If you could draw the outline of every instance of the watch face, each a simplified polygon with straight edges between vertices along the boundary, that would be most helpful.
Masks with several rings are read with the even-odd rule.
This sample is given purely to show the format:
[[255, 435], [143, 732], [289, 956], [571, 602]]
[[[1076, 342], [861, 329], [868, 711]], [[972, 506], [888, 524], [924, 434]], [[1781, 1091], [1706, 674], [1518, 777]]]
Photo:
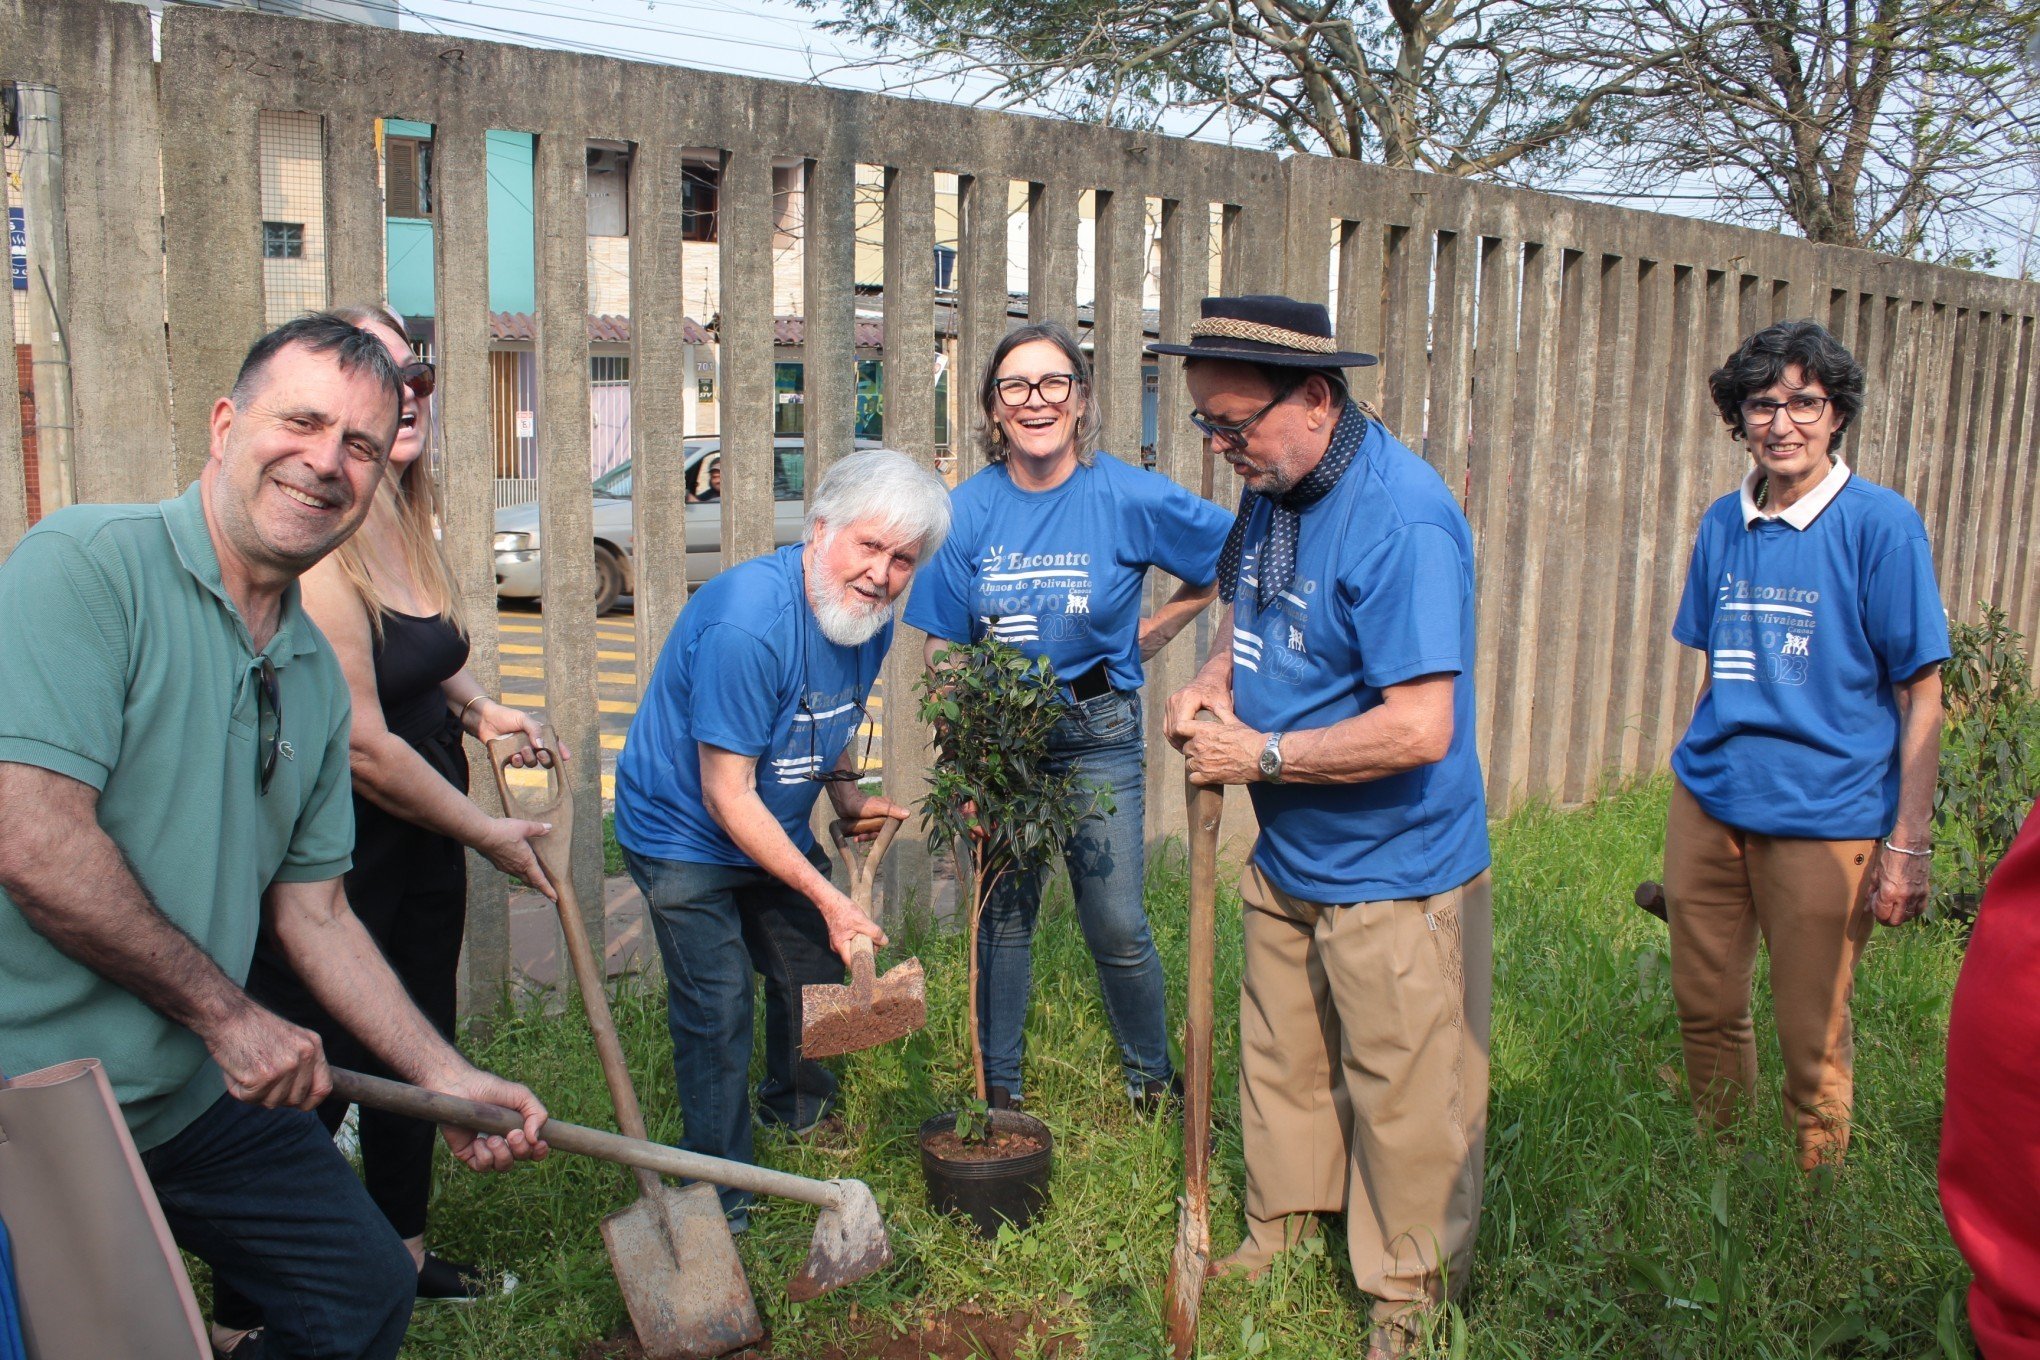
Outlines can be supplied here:
[[1278, 748], [1272, 743], [1264, 748], [1260, 756], [1259, 764], [1261, 773], [1272, 778], [1279, 774], [1282, 766]]

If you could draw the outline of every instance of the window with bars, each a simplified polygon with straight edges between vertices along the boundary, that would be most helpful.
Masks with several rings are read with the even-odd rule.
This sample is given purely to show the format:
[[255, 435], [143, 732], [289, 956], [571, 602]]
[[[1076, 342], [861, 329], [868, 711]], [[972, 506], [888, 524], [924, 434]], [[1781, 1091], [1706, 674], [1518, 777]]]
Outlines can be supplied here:
[[432, 210], [432, 142], [428, 139], [392, 136], [385, 140], [386, 212], [388, 216], [421, 219], [430, 217]]
[[327, 306], [324, 180], [325, 133], [320, 115], [293, 111], [261, 110], [258, 116], [262, 285], [265, 323], [274, 327], [300, 313]]
[[264, 220], [262, 224], [262, 253], [264, 259], [293, 260], [303, 259], [304, 254], [304, 224]]

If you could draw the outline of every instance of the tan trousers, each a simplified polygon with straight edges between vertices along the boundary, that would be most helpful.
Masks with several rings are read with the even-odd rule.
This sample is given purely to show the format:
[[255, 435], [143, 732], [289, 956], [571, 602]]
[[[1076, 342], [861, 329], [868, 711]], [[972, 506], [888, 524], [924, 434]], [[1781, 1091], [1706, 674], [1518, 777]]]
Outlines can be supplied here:
[[1481, 1199], [1488, 1090], [1492, 932], [1491, 881], [1487, 871], [1457, 889], [1423, 899], [1326, 906], [1298, 900], [1276, 888], [1250, 864], [1243, 877], [1245, 966], [1241, 997], [1241, 1100], [1249, 1216], [1267, 1221], [1288, 1214], [1345, 1211], [1351, 1268], [1359, 1288], [1376, 1297], [1375, 1321], [1383, 1324], [1463, 1290], [1470, 1276]]
[[1752, 983], [1760, 934], [1770, 954], [1773, 1006], [1782, 1061], [1784, 1113], [1795, 1129], [1802, 1169], [1840, 1158], [1846, 1150], [1853, 1093], [1853, 1041], [1849, 1006], [1856, 967], [1873, 926], [1866, 905], [1876, 841], [1779, 838], [1744, 831], [1713, 820], [1681, 784], [1675, 784], [1668, 815], [1664, 888], [1670, 929], [1673, 990], [1680, 1019], [1686, 1074], [1696, 1115], [1705, 1126], [1727, 1128], [1756, 1084], [1757, 1061], [1751, 1014]]

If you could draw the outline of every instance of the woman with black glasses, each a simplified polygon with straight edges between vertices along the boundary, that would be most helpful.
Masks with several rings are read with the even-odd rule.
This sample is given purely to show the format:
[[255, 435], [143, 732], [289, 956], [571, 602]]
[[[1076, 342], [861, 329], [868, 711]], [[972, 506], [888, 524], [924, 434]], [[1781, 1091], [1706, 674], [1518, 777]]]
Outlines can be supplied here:
[[[537, 721], [488, 697], [467, 666], [468, 645], [453, 583], [436, 530], [437, 496], [429, 465], [433, 365], [419, 360], [401, 319], [379, 307], [358, 307], [335, 313], [381, 340], [397, 363], [406, 389], [396, 438], [373, 507], [360, 529], [301, 579], [305, 608], [333, 646], [348, 681], [353, 710], [350, 738], [356, 840], [346, 896], [423, 1013], [451, 1040], [456, 1016], [456, 971], [465, 917], [465, 847], [473, 847], [500, 868], [552, 894], [527, 838], [544, 830], [539, 823], [489, 815], [469, 800], [463, 731], [483, 740], [517, 731], [538, 737]], [[485, 1291], [479, 1272], [426, 1252], [424, 1234], [436, 1130], [428, 1124], [364, 1109], [359, 1123], [366, 1188], [418, 1261], [420, 1299], [469, 1299]], [[260, 946], [247, 988], [259, 1002], [321, 1035], [329, 1062], [386, 1075], [378, 1063], [322, 1010], [277, 953]], [[231, 1339], [257, 1324], [251, 1304], [224, 1293], [216, 1302], [215, 1323]], [[330, 1129], [340, 1126], [347, 1103], [332, 1099], [318, 1111]]]
[[[1110, 785], [1113, 812], [1086, 817], [1064, 850], [1080, 923], [1099, 974], [1106, 1015], [1117, 1039], [1128, 1098], [1143, 1111], [1160, 1107], [1180, 1086], [1168, 1057], [1163, 972], [1143, 907], [1145, 753], [1140, 695], [1144, 664], [1205, 607], [1214, 594], [1218, 559], [1232, 514], [1159, 476], [1095, 449], [1099, 418], [1088, 361], [1067, 328], [1051, 321], [1015, 329], [995, 348], [980, 388], [987, 467], [956, 489], [954, 529], [909, 603], [905, 621], [928, 632], [927, 665], [938, 670], [943, 647], [993, 634], [1032, 657], [1047, 656], [1075, 703], [1050, 738], [1055, 759], [1093, 785]], [[1031, 947], [1046, 871], [1002, 882], [988, 903], [981, 930], [979, 1007], [987, 1086], [995, 1108], [1021, 1104], [1022, 1035], [1031, 981]], [[1148, 569], [1157, 567], [1185, 582], [1152, 616], [1141, 617]]]
[[1751, 462], [1739, 488], [1718, 499], [1702, 518], [1672, 636], [1706, 656], [1706, 681], [1684, 737], [1674, 752], [1664, 880], [1673, 982], [1692, 1104], [1704, 1128], [1725, 1131], [1740, 1115], [1756, 1084], [1757, 1058], [1749, 1002], [1759, 940], [1767, 944], [1786, 1113], [1802, 1170], [1841, 1160], [1849, 1140], [1854, 1081], [1849, 993], [1874, 922], [1900, 927], [1925, 909], [1942, 709], [1939, 668], [1951, 649], [1923, 520], [1904, 498], [1853, 473], [1841, 456], [1844, 436], [1863, 409], [1865, 370], [1823, 327], [1810, 320], [1778, 323], [1749, 337], [1710, 378], [1711, 394], [1731, 437], [1744, 444]]

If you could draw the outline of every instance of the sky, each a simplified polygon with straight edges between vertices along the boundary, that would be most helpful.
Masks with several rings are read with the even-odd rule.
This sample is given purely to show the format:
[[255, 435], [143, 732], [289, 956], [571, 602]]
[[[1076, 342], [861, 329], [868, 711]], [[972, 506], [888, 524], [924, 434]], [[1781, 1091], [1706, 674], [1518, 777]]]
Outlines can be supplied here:
[[[354, 0], [395, 15], [402, 30], [594, 52], [603, 55], [938, 100], [964, 101], [990, 93], [989, 79], [957, 77], [915, 80], [917, 74], [877, 61], [878, 54], [820, 27], [841, 12], [834, 0], [824, 0], [811, 10], [785, 0]], [[1584, 178], [1558, 191], [1595, 201], [1694, 217], [1706, 217], [1715, 200], [1706, 181], [1696, 179], [1651, 197], [1624, 197], [1608, 193], [1596, 179]], [[1211, 141], [1263, 146], [1263, 134], [1257, 127], [1230, 128], [1186, 112], [1163, 120], [1162, 130]], [[302, 0], [315, 11], [321, 0]]]

